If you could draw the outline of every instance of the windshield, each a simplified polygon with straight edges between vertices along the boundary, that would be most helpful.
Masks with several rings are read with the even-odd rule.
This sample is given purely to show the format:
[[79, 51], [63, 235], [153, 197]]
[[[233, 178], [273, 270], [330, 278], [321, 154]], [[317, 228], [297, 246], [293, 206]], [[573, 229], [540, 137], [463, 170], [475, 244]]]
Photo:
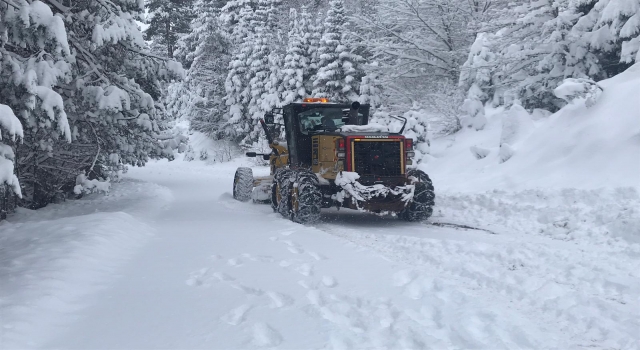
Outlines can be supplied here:
[[[325, 107], [323, 108], [316, 108], [304, 111], [299, 113], [301, 131], [305, 134], [307, 134], [311, 131], [322, 131], [335, 130], [345, 125], [343, 118], [348, 118], [348, 110], [344, 110], [341, 108], [329, 108]], [[360, 112], [358, 116], [363, 116]]]

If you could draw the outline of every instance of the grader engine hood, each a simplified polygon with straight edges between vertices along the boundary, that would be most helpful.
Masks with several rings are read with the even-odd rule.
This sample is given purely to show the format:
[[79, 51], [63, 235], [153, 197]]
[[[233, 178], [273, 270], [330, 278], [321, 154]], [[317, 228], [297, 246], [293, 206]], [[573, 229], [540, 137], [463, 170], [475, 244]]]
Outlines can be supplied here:
[[410, 164], [413, 153], [412, 148], [412, 140], [401, 135], [388, 133], [366, 133], [338, 132], [324, 135], [315, 135], [312, 139], [312, 159], [314, 172], [323, 174], [324, 178], [334, 180], [337, 173], [341, 171], [355, 172], [359, 174], [363, 183], [384, 183], [390, 185], [398, 185], [406, 183], [406, 166]]
[[390, 178], [397, 178], [404, 177], [406, 168], [407, 159], [405, 138], [400, 135], [396, 135], [376, 133], [370, 134], [345, 134], [345, 170], [358, 173], [361, 177], [361, 181], [374, 183], [382, 181], [387, 182], [395, 182]]

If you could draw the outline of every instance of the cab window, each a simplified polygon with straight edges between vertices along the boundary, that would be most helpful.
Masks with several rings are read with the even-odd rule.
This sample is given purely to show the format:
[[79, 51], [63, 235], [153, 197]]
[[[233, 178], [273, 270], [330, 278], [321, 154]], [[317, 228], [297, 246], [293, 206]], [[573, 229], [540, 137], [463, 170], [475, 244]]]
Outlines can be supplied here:
[[303, 134], [308, 134], [313, 131], [333, 131], [345, 125], [343, 118], [348, 118], [348, 110], [346, 111], [341, 108], [328, 108], [315, 108], [303, 111], [299, 113], [300, 129]]

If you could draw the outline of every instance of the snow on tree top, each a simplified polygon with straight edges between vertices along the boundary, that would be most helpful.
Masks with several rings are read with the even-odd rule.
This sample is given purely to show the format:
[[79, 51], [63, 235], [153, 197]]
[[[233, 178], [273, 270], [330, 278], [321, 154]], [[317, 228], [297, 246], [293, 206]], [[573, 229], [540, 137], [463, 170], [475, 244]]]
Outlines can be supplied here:
[[58, 46], [66, 55], [70, 54], [68, 43], [66, 30], [64, 24], [63, 19], [59, 16], [54, 15], [49, 6], [40, 1], [35, 1], [30, 4], [22, 8], [22, 13], [20, 14], [24, 23], [27, 24], [29, 18], [32, 23], [45, 28], [47, 33], [47, 36], [55, 40]]
[[[23, 128], [19, 120], [15, 115], [10, 107], [4, 104], [0, 104], [0, 128], [6, 130], [9, 134], [15, 138], [15, 136], [23, 137]], [[0, 131], [0, 140], [2, 140], [2, 134]]]

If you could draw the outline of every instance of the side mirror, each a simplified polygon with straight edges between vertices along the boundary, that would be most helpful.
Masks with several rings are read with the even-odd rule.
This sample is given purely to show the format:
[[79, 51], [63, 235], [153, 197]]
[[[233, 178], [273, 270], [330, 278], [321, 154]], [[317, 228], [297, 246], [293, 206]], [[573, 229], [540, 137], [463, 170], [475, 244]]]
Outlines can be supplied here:
[[257, 156], [256, 152], [247, 152], [246, 155], [248, 157], [255, 157]]
[[275, 118], [273, 113], [266, 113], [264, 117], [264, 120], [266, 124], [275, 124]]
[[263, 154], [263, 160], [267, 161], [270, 160], [270, 156], [272, 155], [269, 154]]

